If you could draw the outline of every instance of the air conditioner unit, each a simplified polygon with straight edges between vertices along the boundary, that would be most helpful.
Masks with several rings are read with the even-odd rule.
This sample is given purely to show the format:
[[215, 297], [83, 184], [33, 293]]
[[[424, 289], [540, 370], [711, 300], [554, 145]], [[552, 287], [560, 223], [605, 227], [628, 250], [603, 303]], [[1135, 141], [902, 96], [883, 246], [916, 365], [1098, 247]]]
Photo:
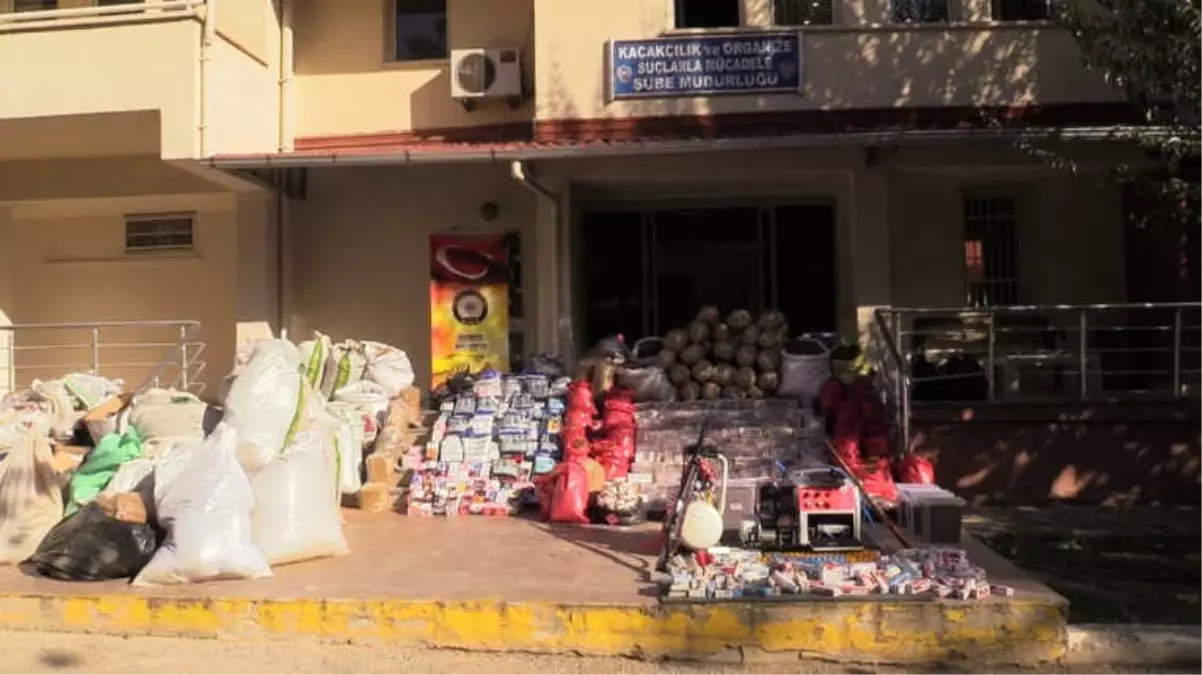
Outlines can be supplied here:
[[510, 98], [522, 96], [522, 76], [520, 52], [516, 49], [496, 49], [477, 48], [453, 50], [451, 54], [451, 95], [457, 99]]

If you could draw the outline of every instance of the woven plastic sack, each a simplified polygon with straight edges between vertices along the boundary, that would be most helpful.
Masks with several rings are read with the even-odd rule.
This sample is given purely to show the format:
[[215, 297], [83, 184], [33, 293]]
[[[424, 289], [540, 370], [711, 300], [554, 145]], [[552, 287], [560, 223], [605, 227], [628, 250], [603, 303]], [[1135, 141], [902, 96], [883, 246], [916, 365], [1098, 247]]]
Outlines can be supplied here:
[[238, 434], [230, 425], [222, 424], [204, 441], [175, 447], [155, 468], [155, 504], [159, 523], [167, 532], [167, 539], [134, 580], [134, 585], [146, 586], [180, 584], [219, 579], [258, 578], [272, 576], [263, 554], [253, 544], [251, 515], [254, 504], [254, 496], [249, 482], [237, 459]]
[[0, 464], [0, 564], [18, 563], [34, 552], [41, 541], [62, 516], [62, 493], [60, 484], [52, 463], [52, 452], [47, 438], [28, 435], [11, 445], [6, 457]]
[[302, 343], [298, 347], [300, 358], [301, 373], [307, 382], [315, 388], [320, 388], [332, 346], [329, 338], [320, 332], [315, 331], [313, 339]]
[[302, 378], [299, 372], [300, 357], [296, 347], [286, 340], [273, 339], [256, 342], [249, 360], [231, 384], [223, 402], [224, 413], [223, 422], [236, 431], [239, 442], [238, 459], [247, 474], [253, 475], [282, 451], [296, 431], [302, 406], [301, 387]]
[[387, 398], [397, 397], [403, 389], [412, 386], [415, 378], [411, 363], [405, 352], [385, 344], [367, 341], [363, 343], [364, 354], [366, 362], [364, 379], [379, 385], [384, 389]]
[[270, 564], [275, 565], [346, 554], [350, 551], [342, 532], [337, 502], [320, 496], [330, 494], [334, 490], [335, 477], [328, 454], [324, 448], [321, 429], [299, 433], [292, 446], [270, 463], [254, 477], [251, 486], [255, 500], [252, 522], [253, 542]]
[[831, 377], [830, 358], [830, 350], [824, 343], [814, 338], [803, 337], [792, 341], [785, 347], [781, 355], [781, 378], [777, 394], [783, 398], [795, 398], [807, 402], [818, 396], [823, 384]]
[[367, 364], [363, 345], [357, 341], [347, 340], [333, 346], [327, 359], [320, 389], [325, 399], [330, 400], [335, 392], [362, 379]]

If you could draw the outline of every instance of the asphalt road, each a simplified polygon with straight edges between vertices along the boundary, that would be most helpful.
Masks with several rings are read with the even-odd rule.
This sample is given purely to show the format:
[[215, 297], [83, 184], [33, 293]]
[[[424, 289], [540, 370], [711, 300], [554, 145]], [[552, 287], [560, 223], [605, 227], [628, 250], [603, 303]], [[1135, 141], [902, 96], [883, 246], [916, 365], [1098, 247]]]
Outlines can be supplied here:
[[722, 666], [681, 663], [649, 663], [625, 659], [486, 654], [446, 651], [404, 650], [384, 646], [273, 642], [229, 642], [206, 640], [138, 637], [132, 638], [72, 634], [0, 632], [0, 673], [483, 673], [596, 673], [600, 674], [675, 673], [815, 673], [964, 672], [1137, 673], [1167, 672], [1162, 669], [1096, 668], [1025, 670], [975, 669], [962, 664], [923, 669], [904, 670], [813, 661], [759, 666]]

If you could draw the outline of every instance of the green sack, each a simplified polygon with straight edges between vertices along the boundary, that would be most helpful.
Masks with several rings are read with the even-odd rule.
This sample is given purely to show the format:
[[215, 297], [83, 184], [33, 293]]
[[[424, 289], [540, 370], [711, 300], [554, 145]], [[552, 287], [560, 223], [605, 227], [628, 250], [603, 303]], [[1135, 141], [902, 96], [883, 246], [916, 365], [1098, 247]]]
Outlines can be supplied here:
[[66, 507], [65, 516], [70, 516], [92, 500], [106, 487], [122, 464], [142, 456], [143, 452], [141, 434], [131, 426], [124, 434], [111, 433], [103, 437], [100, 441], [88, 454], [80, 466], [71, 477], [69, 484], [70, 499]]

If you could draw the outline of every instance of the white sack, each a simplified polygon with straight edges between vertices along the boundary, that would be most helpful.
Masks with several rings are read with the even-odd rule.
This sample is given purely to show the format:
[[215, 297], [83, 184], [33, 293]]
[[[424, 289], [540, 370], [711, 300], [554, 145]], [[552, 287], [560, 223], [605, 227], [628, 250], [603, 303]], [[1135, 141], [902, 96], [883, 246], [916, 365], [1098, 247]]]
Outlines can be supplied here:
[[122, 392], [123, 386], [123, 380], [114, 380], [87, 373], [70, 373], [63, 380], [65, 388], [84, 410], [90, 410], [110, 398], [116, 396]]
[[340, 389], [336, 391], [333, 397], [334, 402], [349, 404], [362, 413], [370, 416], [375, 420], [377, 428], [383, 424], [392, 397], [383, 386], [364, 380]]
[[330, 356], [327, 360], [322, 380], [321, 391], [326, 400], [331, 399], [335, 391], [361, 380], [366, 366], [366, 361], [362, 345], [358, 341], [348, 340], [331, 347]]
[[334, 448], [337, 454], [338, 487], [341, 494], [355, 494], [362, 488], [362, 475], [363, 457], [362, 424], [360, 419], [357, 426], [360, 433], [356, 434], [356, 420], [343, 418], [339, 420], [339, 425], [333, 436]]
[[34, 380], [30, 389], [26, 394], [27, 399], [38, 403], [48, 411], [49, 434], [59, 441], [66, 441], [73, 437], [75, 424], [87, 413], [83, 411], [76, 411], [73, 400], [62, 379], [45, 381]]
[[276, 565], [347, 554], [349, 549], [342, 531], [338, 503], [326, 497], [334, 490], [335, 477], [321, 431], [316, 429], [298, 434], [293, 444], [255, 476], [251, 484], [255, 499], [253, 515], [253, 542], [271, 565]]
[[285, 340], [274, 339], [258, 341], [249, 360], [231, 384], [223, 403], [224, 413], [223, 422], [238, 432], [238, 460], [248, 475], [253, 475], [283, 450], [294, 430], [301, 404], [302, 379], [299, 370], [299, 355], [295, 346]]
[[145, 479], [153, 473], [156, 465], [156, 460], [143, 457], [131, 460], [121, 464], [109, 482], [99, 494], [117, 494], [127, 492], [132, 492], [142, 484]]
[[62, 488], [52, 464], [52, 453], [48, 438], [26, 434], [12, 445], [4, 461], [0, 463], [0, 564], [16, 564], [30, 556], [36, 549], [49, 530], [63, 517]]
[[300, 358], [300, 371], [310, 385], [316, 388], [321, 388], [326, 366], [329, 359], [332, 345], [330, 338], [315, 330], [313, 339], [302, 343], [298, 347]]
[[263, 554], [253, 545], [251, 515], [254, 499], [250, 483], [235, 457], [239, 437], [234, 429], [222, 423], [206, 440], [180, 446], [160, 460], [155, 469], [155, 507], [159, 523], [167, 532], [167, 539], [132, 583], [141, 586], [179, 584], [218, 579], [262, 578], [272, 575]]
[[414, 372], [410, 361], [405, 352], [382, 343], [369, 341], [363, 343], [366, 364], [364, 378], [383, 387], [387, 398], [391, 399], [399, 395], [402, 390], [411, 386], [414, 381]]

